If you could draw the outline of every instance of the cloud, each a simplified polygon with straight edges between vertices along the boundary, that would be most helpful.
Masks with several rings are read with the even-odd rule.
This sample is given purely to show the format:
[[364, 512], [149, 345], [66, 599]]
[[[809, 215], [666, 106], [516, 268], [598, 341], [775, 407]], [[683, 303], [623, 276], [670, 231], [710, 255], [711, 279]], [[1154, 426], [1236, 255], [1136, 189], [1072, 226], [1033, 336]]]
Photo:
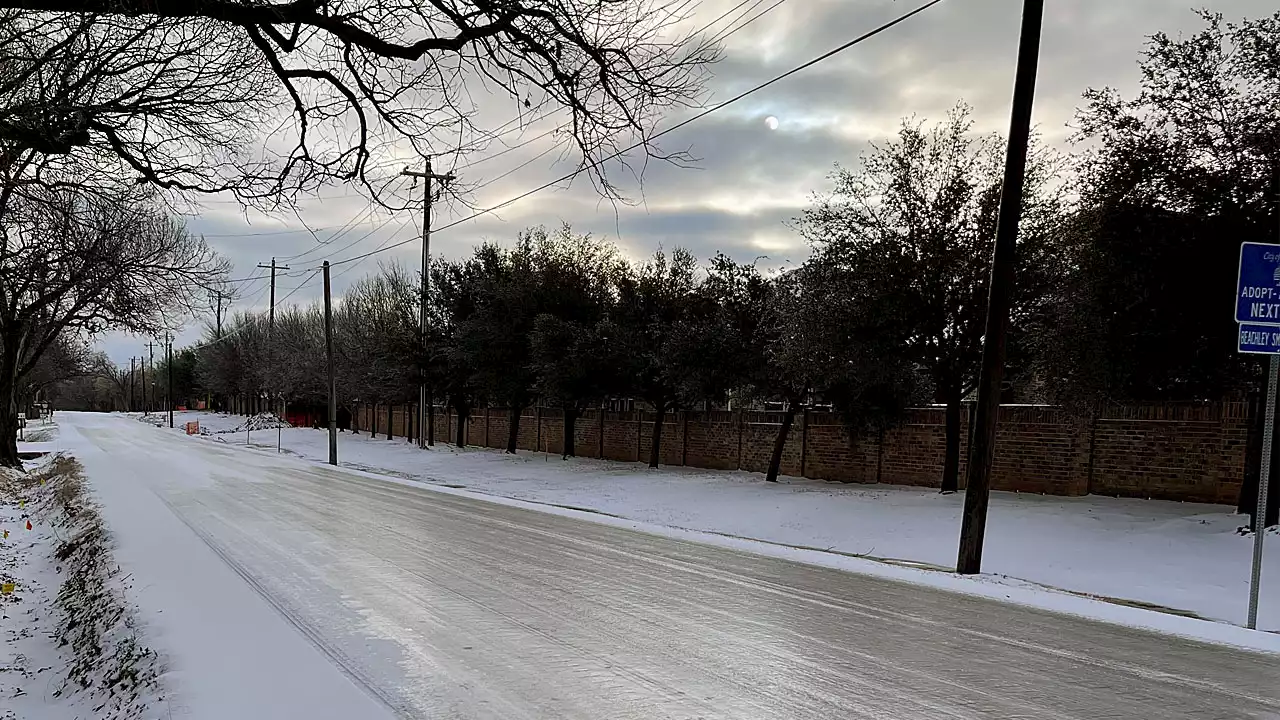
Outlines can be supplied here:
[[[688, 150], [699, 159], [694, 170], [649, 162], [641, 182], [620, 171], [610, 174], [636, 205], [604, 203], [584, 178], [432, 235], [433, 253], [459, 258], [481, 241], [510, 242], [524, 226], [571, 224], [575, 230], [613, 238], [633, 258], [645, 257], [660, 247], [686, 246], [704, 259], [719, 251], [748, 262], [763, 254], [772, 266], [802, 261], [806, 246], [785, 225], [802, 211], [813, 191], [824, 191], [833, 163], [853, 164], [870, 143], [894, 132], [903, 116], [936, 121], [961, 98], [971, 105], [980, 131], [1003, 131], [1007, 125], [1022, 2], [1018, 0], [946, 1], [885, 33], [662, 139], [664, 150]], [[1159, 30], [1175, 35], [1197, 30], [1201, 23], [1182, 0], [1078, 0], [1047, 4], [1034, 118], [1046, 141], [1064, 147], [1074, 109], [1086, 87], [1108, 85], [1132, 97], [1138, 82], [1137, 58], [1146, 36]], [[188, 225], [235, 262], [237, 278], [258, 275], [257, 263], [312, 251], [288, 265], [305, 273], [325, 258], [338, 259], [419, 236], [420, 212], [371, 213], [358, 195], [332, 187], [298, 209], [315, 236], [292, 214], [246, 215], [233, 204], [209, 202]], [[724, 60], [713, 68], [711, 101], [720, 102], [835, 47], [920, 4], [899, 0], [791, 0], [727, 39]], [[477, 208], [490, 207], [576, 168], [577, 157], [560, 155], [551, 136], [488, 161], [461, 167], [543, 133], [551, 121], [542, 121], [458, 162], [461, 187], [477, 188], [463, 198]], [[335, 268], [335, 293], [385, 261], [418, 267], [420, 244], [413, 242], [356, 265]], [[1274, 2], [1261, 0], [1204, 0], [1198, 4], [1234, 19], [1274, 13]], [[509, 102], [483, 99], [479, 124], [497, 127], [515, 116]], [[736, 0], [702, 0], [690, 27], [704, 24], [737, 4]], [[434, 226], [439, 229], [473, 212], [457, 200], [438, 205]], [[104, 345], [118, 363], [137, 353], [138, 340], [111, 336]], [[246, 283], [239, 309], [265, 309], [265, 282]], [[317, 277], [290, 296], [289, 302], [316, 300], [320, 285]], [[769, 114], [780, 118], [780, 129], [770, 132], [762, 121]], [[280, 296], [304, 278], [282, 277]], [[350, 231], [320, 247], [316, 239], [327, 241], [350, 221]], [[398, 173], [398, 159], [385, 158], [386, 165]], [[439, 163], [452, 168], [456, 159], [444, 155]], [[416, 198], [422, 187], [402, 189]], [[667, 126], [691, 114], [669, 117]], [[259, 235], [281, 229], [301, 232]], [[189, 329], [179, 341], [195, 338]]]

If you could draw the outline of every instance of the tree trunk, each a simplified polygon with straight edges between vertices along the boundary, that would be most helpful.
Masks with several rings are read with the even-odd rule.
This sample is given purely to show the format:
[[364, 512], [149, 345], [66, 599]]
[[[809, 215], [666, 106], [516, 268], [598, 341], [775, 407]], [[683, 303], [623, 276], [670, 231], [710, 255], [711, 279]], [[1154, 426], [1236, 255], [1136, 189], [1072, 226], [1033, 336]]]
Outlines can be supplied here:
[[457, 419], [456, 446], [459, 449], [467, 447], [466, 428], [466, 421], [470, 414], [461, 407], [455, 407]]
[[378, 414], [377, 409], [378, 405], [375, 401], [372, 406], [371, 413], [371, 422], [370, 435], [371, 439], [375, 439], [378, 431]]
[[659, 404], [653, 427], [651, 442], [651, 455], [648, 466], [651, 468], [658, 468], [660, 456], [663, 419], [665, 414], [665, 404]]
[[945, 419], [945, 449], [944, 464], [940, 492], [945, 493], [958, 492], [958, 479], [961, 437], [961, 395], [958, 390], [948, 390], [945, 396], [946, 400]]
[[785, 445], [797, 411], [797, 407], [795, 403], [788, 402], [784, 417], [776, 437], [766, 476], [766, 482], [776, 482], [780, 471], [780, 464]]
[[578, 413], [578, 409], [575, 404], [564, 405], [563, 428], [562, 459], [575, 456], [575, 443], [576, 421]]
[[386, 440], [392, 440], [394, 435], [394, 419], [393, 415], [394, 411], [394, 404], [388, 402], [387, 409], [387, 427]]
[[17, 386], [16, 377], [17, 371], [19, 342], [17, 337], [7, 337], [0, 344], [0, 466], [9, 467], [20, 467], [21, 462], [18, 457], [16, 445], [18, 431]]
[[517, 451], [519, 428], [522, 412], [522, 407], [519, 407], [520, 403], [511, 403], [509, 410], [509, 429], [506, 450], [507, 454], [516, 454]]

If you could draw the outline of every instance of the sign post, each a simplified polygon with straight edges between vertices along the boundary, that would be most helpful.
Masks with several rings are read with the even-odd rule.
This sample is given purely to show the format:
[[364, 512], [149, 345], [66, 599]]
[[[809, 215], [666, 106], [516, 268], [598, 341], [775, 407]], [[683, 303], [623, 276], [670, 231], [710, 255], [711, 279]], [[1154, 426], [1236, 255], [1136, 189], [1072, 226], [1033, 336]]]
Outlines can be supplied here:
[[1257, 503], [1253, 520], [1254, 539], [1247, 627], [1256, 630], [1261, 574], [1263, 545], [1266, 528], [1266, 513], [1271, 464], [1277, 396], [1277, 377], [1280, 373], [1280, 245], [1245, 242], [1241, 247], [1235, 318], [1239, 325], [1238, 352], [1269, 355], [1267, 388]]

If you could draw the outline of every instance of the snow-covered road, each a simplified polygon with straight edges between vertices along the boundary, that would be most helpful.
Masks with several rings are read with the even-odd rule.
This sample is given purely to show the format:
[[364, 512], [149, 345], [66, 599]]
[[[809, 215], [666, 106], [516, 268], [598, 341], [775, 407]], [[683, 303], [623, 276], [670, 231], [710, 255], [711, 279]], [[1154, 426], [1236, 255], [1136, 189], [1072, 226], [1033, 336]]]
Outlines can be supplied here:
[[[187, 439], [117, 416], [61, 414], [62, 444], [80, 456], [120, 545], [116, 555], [137, 574], [138, 602], [173, 671], [167, 679], [190, 717], [376, 717], [378, 712], [416, 718], [1129, 718], [1280, 718], [1280, 659], [923, 587], [738, 552], [359, 476], [345, 471]], [[213, 669], [235, 658], [240, 668]]]

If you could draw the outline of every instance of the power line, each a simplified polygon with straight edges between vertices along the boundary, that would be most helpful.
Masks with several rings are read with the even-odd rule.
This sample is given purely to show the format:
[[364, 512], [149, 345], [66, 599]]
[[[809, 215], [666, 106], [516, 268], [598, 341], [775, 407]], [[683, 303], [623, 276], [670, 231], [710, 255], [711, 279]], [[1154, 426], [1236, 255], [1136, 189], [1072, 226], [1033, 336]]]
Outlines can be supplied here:
[[563, 125], [560, 125], [516, 145], [508, 147], [503, 150], [493, 154], [459, 166], [455, 166], [453, 170], [460, 170], [470, 168], [497, 158], [526, 146], [563, 129]]
[[[740, 8], [754, 1], [752, 0], [742, 0], [738, 4], [726, 11], [716, 18], [695, 31], [694, 35], [699, 35], [718, 23], [722, 20], [735, 12]], [[757, 5], [764, 0], [754, 0]]]
[[556, 144], [547, 148], [542, 152], [521, 164], [501, 174], [487, 180], [469, 191], [473, 192], [477, 192], [521, 170], [554, 151], [560, 149], [561, 144]]
[[[743, 22], [735, 27], [732, 25], [720, 34], [712, 38], [711, 42], [721, 42], [727, 38], [735, 34], [762, 17], [775, 9], [788, 0], [776, 0], [773, 4], [766, 8], [758, 14]], [[744, 16], [760, 5], [758, 3], [745, 13]]]
[[[217, 234], [201, 233], [203, 237], [223, 238], [238, 237], [256, 237], [276, 235], [312, 232], [310, 229], [303, 229], [283, 230], [245, 233], [231, 233]], [[320, 228], [323, 230], [333, 228]]]
[[[347, 245], [333, 252], [329, 256], [335, 255], [345, 251], [353, 247], [384, 228], [394, 220], [394, 215], [383, 221], [377, 226]], [[408, 222], [402, 221], [397, 229], [396, 234], [406, 226]], [[410, 238], [407, 242], [412, 242], [415, 238]]]
[[[942, 2], [944, 0], [931, 0], [925, 4], [877, 27], [829, 51], [763, 83], [709, 108], [650, 137], [600, 159], [586, 162], [583, 166], [572, 172], [513, 197], [494, 206], [477, 211], [465, 217], [440, 227], [436, 231], [443, 231], [508, 206], [532, 195], [571, 179], [591, 168], [596, 167], [704, 118], [751, 95], [822, 62], [848, 49], [874, 37]], [[330, 262], [332, 266], [353, 262], [378, 253], [397, 248], [412, 241], [412, 239], [338, 261]]]
[[[257, 280], [269, 279], [270, 275], [268, 273], [263, 275], [251, 276], [240, 278], [232, 278], [224, 281], [228, 283], [245, 283]], [[301, 270], [296, 272], [283, 274], [284, 277], [297, 276], [302, 274]]]
[[354, 227], [361, 222], [360, 218], [364, 216], [371, 216], [367, 219], [372, 220], [372, 216], [377, 206], [371, 203], [362, 210], [354, 215], [325, 240], [321, 240], [315, 231], [310, 231], [316, 244], [310, 248], [292, 256], [287, 257], [282, 260], [289, 261], [301, 259], [319, 250], [336, 241], [348, 233]]
[[[366, 254], [366, 258], [380, 251], [407, 227], [407, 224], [402, 224], [394, 233], [387, 238], [373, 251]], [[361, 262], [357, 262], [344, 270], [334, 275], [332, 279], [339, 278], [360, 266]], [[406, 243], [416, 241], [422, 236], [415, 232], [415, 236], [405, 241]], [[415, 219], [414, 224], [414, 229], [417, 230], [417, 224]]]
[[[188, 346], [183, 349], [197, 350], [205, 348], [227, 339], [234, 337], [247, 329], [249, 325], [242, 325], [216, 338]], [[279, 307], [286, 300], [309, 283], [321, 271], [317, 268], [309, 271], [309, 275], [273, 304], [266, 312]], [[251, 302], [261, 297], [267, 289], [263, 288]]]

